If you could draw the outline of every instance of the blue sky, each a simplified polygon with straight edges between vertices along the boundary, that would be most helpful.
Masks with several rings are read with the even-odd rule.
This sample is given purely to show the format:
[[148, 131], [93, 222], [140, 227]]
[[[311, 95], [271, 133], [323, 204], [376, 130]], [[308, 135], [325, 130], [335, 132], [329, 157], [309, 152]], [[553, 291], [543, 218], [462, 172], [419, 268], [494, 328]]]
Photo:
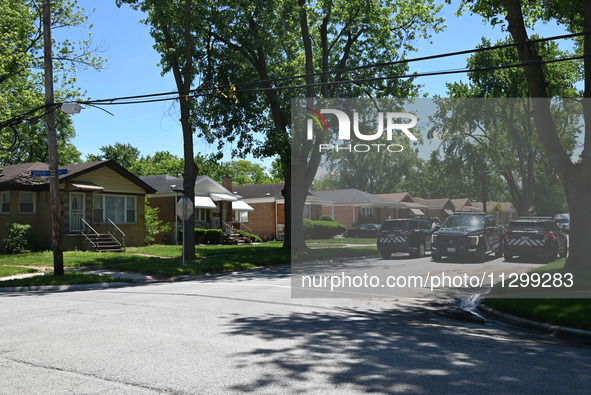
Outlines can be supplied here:
[[[171, 74], [162, 76], [158, 64], [160, 56], [152, 47], [153, 43], [148, 27], [140, 23], [142, 14], [125, 6], [117, 8], [114, 0], [78, 0], [79, 5], [89, 11], [95, 10], [89, 21], [94, 24], [93, 33], [94, 41], [102, 44], [104, 52], [100, 55], [109, 60], [103, 71], [86, 70], [78, 72], [78, 84], [93, 100], [177, 90]], [[139, 149], [144, 156], [159, 151], [168, 151], [182, 157], [182, 136], [178, 113], [172, 102], [155, 103], [113, 106], [107, 108], [114, 116], [95, 108], [86, 108], [80, 114], [72, 115], [77, 134], [73, 142], [82, 153], [83, 160], [89, 154], [98, 154], [100, 147], [118, 142], [131, 144]], [[480, 43], [484, 35], [493, 41], [506, 37], [499, 27], [493, 28], [477, 16], [466, 15], [459, 17], [454, 16], [458, 2], [454, 1], [452, 5], [445, 5], [442, 13], [446, 19], [447, 29], [431, 38], [432, 44], [426, 40], [415, 43], [421, 49], [415, 56], [422, 56], [471, 49]], [[459, 56], [413, 64], [412, 71], [423, 72], [464, 68], [466, 57]], [[436, 94], [445, 95], [445, 82], [467, 80], [465, 73], [456, 75], [425, 77], [418, 81], [424, 85], [423, 92], [432, 96]], [[563, 34], [564, 30], [554, 24], [539, 27], [538, 32], [544, 36]], [[194, 152], [206, 154], [216, 149], [196, 139]], [[430, 151], [436, 148], [436, 144], [425, 143], [421, 150], [421, 156], [426, 157]], [[73, 31], [69, 33], [73, 38], [80, 37], [80, 32]], [[267, 167], [271, 160], [255, 160]], [[231, 160], [229, 150], [224, 160]]]

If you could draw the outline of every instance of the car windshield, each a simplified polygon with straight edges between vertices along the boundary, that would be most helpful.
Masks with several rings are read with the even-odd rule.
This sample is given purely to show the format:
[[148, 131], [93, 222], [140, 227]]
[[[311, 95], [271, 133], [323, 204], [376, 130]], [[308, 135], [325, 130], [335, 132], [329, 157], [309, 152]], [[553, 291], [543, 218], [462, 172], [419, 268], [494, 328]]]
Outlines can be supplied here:
[[518, 222], [514, 223], [511, 223], [508, 228], [508, 231], [545, 231], [545, 227], [544, 223], [540, 222]]
[[569, 218], [557, 218], [559, 219], [554, 220], [558, 223], [569, 223]]
[[382, 224], [380, 230], [383, 231], [392, 230], [407, 229], [408, 227], [408, 221], [387, 221]]
[[442, 228], [472, 229], [482, 229], [484, 226], [484, 219], [480, 216], [460, 215], [458, 216], [454, 216], [448, 217], [444, 223], [443, 222]]

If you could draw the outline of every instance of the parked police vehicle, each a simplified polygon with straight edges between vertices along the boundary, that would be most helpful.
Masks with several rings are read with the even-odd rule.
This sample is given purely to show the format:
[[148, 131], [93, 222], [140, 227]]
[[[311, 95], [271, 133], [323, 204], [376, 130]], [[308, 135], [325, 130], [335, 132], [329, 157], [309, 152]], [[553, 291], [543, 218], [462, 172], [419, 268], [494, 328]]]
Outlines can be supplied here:
[[505, 247], [504, 256], [506, 261], [512, 261], [514, 256], [525, 257], [542, 257], [548, 259], [553, 259], [557, 257], [566, 257], [568, 253], [568, 243], [566, 235], [563, 233], [556, 221], [549, 217], [523, 217], [510, 222], [508, 229], [505, 236]]
[[483, 262], [489, 252], [493, 252], [497, 257], [503, 256], [503, 237], [504, 227], [501, 225], [497, 225], [493, 216], [482, 213], [463, 213], [455, 213], [447, 218], [439, 230], [433, 233], [432, 238], [431, 254], [434, 261], [439, 261], [443, 256], [454, 257], [466, 256], [475, 258], [479, 262]]
[[426, 219], [408, 219], [398, 219], [386, 220], [380, 227], [377, 238], [377, 246], [380, 253], [384, 259], [390, 258], [392, 253], [400, 252], [407, 253], [415, 257], [423, 257], [426, 251], [430, 248], [432, 230], [431, 232], [432, 222]]

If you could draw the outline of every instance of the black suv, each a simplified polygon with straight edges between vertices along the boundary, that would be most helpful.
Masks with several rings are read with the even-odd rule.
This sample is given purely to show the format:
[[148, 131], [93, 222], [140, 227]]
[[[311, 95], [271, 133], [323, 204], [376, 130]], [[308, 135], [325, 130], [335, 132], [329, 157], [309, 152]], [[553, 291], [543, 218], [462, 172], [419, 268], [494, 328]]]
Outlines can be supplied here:
[[432, 259], [437, 262], [444, 256], [474, 256], [480, 262], [484, 262], [488, 253], [492, 252], [498, 257], [503, 256], [503, 237], [504, 227], [501, 225], [496, 225], [493, 215], [473, 213], [455, 213], [446, 219], [439, 230], [433, 233], [432, 238]]
[[514, 256], [527, 257], [542, 257], [550, 259], [558, 257], [566, 257], [568, 253], [568, 244], [567, 237], [560, 228], [556, 221], [551, 218], [539, 217], [524, 217], [510, 222], [508, 229], [505, 235], [505, 249], [504, 256], [506, 261], [512, 261]]
[[431, 221], [424, 219], [394, 219], [385, 221], [380, 227], [377, 238], [377, 246], [380, 253], [384, 259], [390, 258], [391, 254], [397, 252], [404, 252], [416, 257], [423, 257], [431, 242]]

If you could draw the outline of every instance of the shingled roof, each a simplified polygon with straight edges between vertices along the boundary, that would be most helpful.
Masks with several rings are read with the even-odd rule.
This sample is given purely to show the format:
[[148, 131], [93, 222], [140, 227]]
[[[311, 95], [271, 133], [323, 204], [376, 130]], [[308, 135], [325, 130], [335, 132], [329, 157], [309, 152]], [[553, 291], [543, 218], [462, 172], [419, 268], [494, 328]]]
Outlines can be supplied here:
[[273, 183], [271, 184], [264, 184], [242, 185], [237, 185], [232, 187], [232, 192], [238, 194], [244, 199], [260, 198], [271, 197], [278, 199], [282, 197], [282, 191], [284, 188], [284, 183]]
[[[49, 165], [39, 162], [28, 163], [5, 166], [1, 168], [0, 177], [0, 190], [18, 189], [21, 190], [49, 190], [49, 176], [38, 176], [30, 174], [33, 171], [49, 171]], [[155, 191], [152, 187], [111, 159], [63, 166], [59, 166], [59, 170], [66, 170], [67, 173], [58, 176], [60, 183], [69, 181], [71, 179], [103, 167], [107, 167], [134, 183], [146, 191], [146, 193], [154, 193]]]
[[174, 177], [169, 175], [155, 175], [153, 176], [148, 176], [140, 177], [141, 180], [145, 182], [153, 188], [158, 192], [171, 192], [171, 186], [174, 184], [175, 188], [182, 189], [183, 187], [183, 178]]

